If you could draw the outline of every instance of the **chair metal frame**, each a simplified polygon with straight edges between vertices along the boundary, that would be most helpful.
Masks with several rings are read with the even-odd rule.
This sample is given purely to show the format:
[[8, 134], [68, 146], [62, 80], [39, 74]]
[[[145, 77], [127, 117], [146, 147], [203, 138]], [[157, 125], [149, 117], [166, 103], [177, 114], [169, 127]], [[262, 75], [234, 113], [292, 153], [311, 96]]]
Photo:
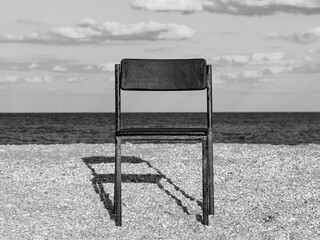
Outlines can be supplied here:
[[[202, 142], [202, 172], [203, 204], [202, 208], [203, 214], [202, 223], [205, 225], [209, 225], [209, 215], [214, 214], [214, 192], [213, 169], [213, 153], [212, 130], [212, 113], [213, 109], [212, 102], [212, 66], [206, 64], [204, 79], [206, 86], [205, 86], [207, 98], [207, 125], [205, 134], [194, 134], [187, 130], [183, 132], [169, 134], [165, 132], [159, 132], [140, 135], [139, 131], [129, 134], [123, 134], [123, 130], [121, 127], [121, 91], [128, 90], [122, 88], [121, 83], [121, 64], [115, 64], [115, 124], [116, 128], [115, 135], [115, 162], [114, 197], [114, 209], [116, 226], [122, 226], [122, 215], [121, 192], [121, 146], [122, 140], [159, 140], [159, 139], [171, 141], [178, 140], [197, 140]], [[168, 59], [153, 59], [153, 61], [168, 61]], [[129, 89], [130, 90], [140, 90], [138, 89]], [[140, 59], [131, 59], [135, 61]]]

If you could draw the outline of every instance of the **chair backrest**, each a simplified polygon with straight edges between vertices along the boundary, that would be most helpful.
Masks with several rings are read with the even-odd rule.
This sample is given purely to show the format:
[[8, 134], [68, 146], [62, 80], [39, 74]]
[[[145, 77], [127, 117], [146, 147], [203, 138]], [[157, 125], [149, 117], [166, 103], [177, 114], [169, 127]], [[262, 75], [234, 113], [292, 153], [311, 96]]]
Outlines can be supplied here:
[[203, 59], [123, 59], [121, 63], [120, 86], [122, 90], [132, 90], [165, 91], [172, 90], [176, 91], [183, 90], [201, 90], [207, 88], [206, 73], [206, 61]]
[[116, 131], [120, 130], [121, 126], [121, 90], [157, 91], [205, 90], [207, 90], [207, 125], [209, 130], [212, 131], [212, 70], [211, 65], [206, 65], [206, 61], [203, 59], [123, 59], [120, 64], [115, 64], [115, 97]]

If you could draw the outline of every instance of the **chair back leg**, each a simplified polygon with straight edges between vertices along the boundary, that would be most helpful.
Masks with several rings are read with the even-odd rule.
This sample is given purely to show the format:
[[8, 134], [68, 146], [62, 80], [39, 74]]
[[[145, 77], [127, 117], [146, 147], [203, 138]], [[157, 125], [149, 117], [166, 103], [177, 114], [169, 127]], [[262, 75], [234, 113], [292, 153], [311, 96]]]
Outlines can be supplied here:
[[208, 139], [208, 153], [209, 177], [209, 214], [212, 215], [214, 214], [214, 184], [213, 165], [213, 147], [212, 134], [209, 134]]
[[116, 226], [122, 226], [122, 213], [121, 194], [121, 138], [120, 138], [116, 136], [115, 139], [115, 175], [114, 194], [114, 200], [115, 214]]

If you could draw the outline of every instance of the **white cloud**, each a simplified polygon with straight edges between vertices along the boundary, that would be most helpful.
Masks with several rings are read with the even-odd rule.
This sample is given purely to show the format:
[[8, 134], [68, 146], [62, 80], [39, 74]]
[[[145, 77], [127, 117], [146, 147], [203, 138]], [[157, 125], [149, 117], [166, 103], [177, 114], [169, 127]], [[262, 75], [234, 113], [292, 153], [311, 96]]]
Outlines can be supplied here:
[[249, 64], [254, 65], [266, 65], [264, 64], [271, 65], [287, 65], [294, 64], [294, 61], [292, 60], [287, 59], [284, 53], [280, 52], [274, 52], [272, 53], [255, 53], [251, 55], [251, 59], [249, 63]]
[[67, 69], [65, 67], [58, 65], [54, 67], [53, 70], [54, 71], [61, 72], [65, 72]]
[[[279, 75], [288, 74], [320, 74], [320, 59], [317, 55], [320, 51], [312, 50], [307, 52], [313, 57], [308, 56], [301, 58], [297, 62], [293, 59], [288, 58], [283, 52], [265, 53], [256, 53], [245, 55], [224, 55], [212, 58], [209, 62], [215, 68], [216, 66], [216, 71], [214, 71], [214, 78], [217, 83], [257, 83], [262, 82], [266, 83], [275, 81]], [[239, 72], [234, 72], [237, 68], [229, 68], [232, 67], [238, 67], [241, 66], [243, 70]]]
[[243, 77], [247, 79], [254, 79], [261, 78], [263, 75], [263, 73], [259, 71], [243, 71], [242, 74]]
[[225, 83], [236, 83], [240, 82], [242, 83], [254, 80], [256, 80], [255, 74], [256, 75], [258, 75], [258, 73], [254, 73], [253, 70], [251, 73], [247, 72], [247, 73], [242, 72], [238, 73], [229, 72], [227, 73], [221, 73], [215, 74], [215, 78], [219, 81]]
[[297, 43], [305, 44], [314, 42], [320, 40], [320, 27], [314, 27], [316, 28], [312, 28], [305, 31], [299, 31], [292, 33], [271, 33], [267, 35], [267, 38], [270, 39], [278, 39], [285, 40]]
[[199, 11], [203, 11], [203, 7], [204, 1], [188, 0], [151, 0], [153, 1], [147, 0], [134, 0], [130, 3], [133, 8], [149, 10], [150, 11], [180, 11], [188, 13]]
[[12, 71], [13, 68], [16, 71], [30, 71], [39, 70], [52, 72], [75, 73], [93, 73], [110, 72], [114, 72], [114, 65], [120, 62], [108, 62], [100, 64], [89, 64], [77, 63], [74, 59], [73, 61], [69, 60], [53, 59], [33, 59], [29, 61], [27, 60], [13, 60], [15, 61], [9, 60], [0, 60], [0, 70], [7, 70]]
[[34, 83], [48, 83], [52, 82], [53, 78], [50, 76], [40, 76], [22, 77], [14, 75], [9, 75], [7, 76], [0, 76], [0, 83], [7, 83], [12, 84], [21, 82]]
[[87, 79], [85, 77], [77, 76], [71, 76], [69, 77], [68, 77], [65, 79], [66, 81], [71, 83], [76, 82], [82, 81]]
[[68, 44], [72, 45], [100, 43], [108, 41], [113, 41], [146, 40], [181, 40], [190, 39], [195, 36], [195, 31], [187, 26], [170, 23], [166, 23], [166, 24], [154, 21], [135, 23], [126, 25], [121, 23], [108, 21], [109, 22], [99, 23], [92, 19], [85, 18], [80, 21], [76, 27], [62, 27], [40, 32], [36, 32], [21, 36], [16, 36], [9, 34], [0, 35], [0, 43], [18, 42], [29, 43], [54, 44]]
[[266, 75], [271, 75], [284, 73], [288, 73], [292, 71], [294, 67], [295, 66], [268, 66], [263, 69], [263, 73]]
[[262, 72], [256, 71], [243, 71], [239, 73], [223, 73], [217, 74], [217, 77], [224, 80], [236, 80], [241, 78], [242, 79], [254, 79], [261, 78], [263, 76]]
[[89, 66], [84, 67], [84, 70], [89, 70], [87, 71], [93, 70], [93, 69], [92, 65], [87, 65]]
[[305, 56], [304, 59], [308, 61], [313, 61], [313, 58], [309, 56]]
[[250, 0], [177, 0], [131, 0], [131, 6], [136, 9], [141, 9], [151, 11], [179, 11], [185, 13], [191, 13], [201, 11], [206, 11], [214, 13], [224, 13], [238, 15], [270, 15], [279, 12], [293, 13], [312, 14], [320, 14], [320, 2], [317, 0]]
[[[314, 63], [311, 68], [308, 60], [304, 60], [301, 64], [296, 63], [294, 59], [288, 58], [284, 53], [280, 52], [273, 52], [271, 53], [255, 53], [243, 55], [225, 55], [214, 57], [209, 62], [217, 70], [215, 75], [218, 81], [226, 83], [261, 82], [269, 82], [275, 80], [275, 76], [281, 74], [300, 73], [308, 71], [313, 73], [317, 67]], [[244, 69], [240, 72], [232, 72], [236, 69], [228, 68], [225, 67], [241, 67]]]
[[262, 71], [265, 76], [269, 75], [284, 74], [311, 74], [320, 73], [320, 60], [318, 59], [311, 59], [307, 57], [302, 61], [298, 63], [296, 63], [285, 65], [281, 65], [275, 66], [277, 65], [270, 66], [266, 66]]
[[280, 52], [274, 52], [272, 53], [256, 53], [244, 55], [224, 55], [220, 56], [212, 57], [210, 61], [214, 67], [238, 66], [255, 65], [275, 65], [277, 66], [290, 65], [294, 64], [294, 60], [287, 59], [287, 58], [284, 53]]
[[40, 77], [26, 77], [23, 79], [27, 82], [38, 83], [42, 82], [42, 78]]
[[41, 65], [37, 63], [34, 63], [30, 64], [29, 68], [31, 69], [38, 68], [41, 66]]
[[258, 82], [265, 82], [263, 83], [273, 82], [277, 79], [273, 78], [269, 78], [265, 77], [260, 79], [259, 78]]
[[101, 71], [106, 72], [112, 72], [114, 71], [116, 62], [109, 62], [107, 63], [106, 63], [98, 65], [98, 67]]
[[70, 75], [64, 76], [66, 75], [46, 76], [47, 75], [41, 76], [24, 76], [9, 75], [5, 76], [0, 76], [0, 86], [4, 86], [8, 84], [14, 84], [25, 83], [36, 84], [38, 83], [45, 84], [51, 85], [49, 84], [55, 81], [63, 81], [69, 83], [74, 83], [87, 80], [87, 77], [79, 75]]
[[247, 71], [238, 72], [222, 73], [218, 73], [214, 75], [214, 78], [216, 82], [220, 84], [223, 83], [250, 83], [255, 84], [259, 82], [263, 82], [265, 83], [275, 81], [275, 79], [269, 76], [267, 76], [263, 71], [245, 70]]
[[25, 82], [32, 83], [51, 83], [53, 79], [53, 77], [51, 76], [33, 76], [31, 77], [21, 77], [20, 80]]
[[308, 53], [310, 58], [312, 58], [312, 60], [319, 60], [320, 62], [320, 49], [311, 49], [306, 52]]
[[13, 75], [8, 75], [10, 76], [1, 77], [0, 75], [0, 83], [17, 83], [19, 79], [18, 77]]
[[235, 66], [242, 66], [248, 63], [250, 59], [250, 57], [249, 56], [241, 55], [221, 55], [223, 56], [219, 56], [211, 58], [211, 61], [214, 66], [228, 66], [226, 65]]
[[301, 73], [306, 74], [313, 74], [320, 73], [320, 61], [314, 62], [312, 62], [308, 61], [310, 62], [305, 62], [301, 64], [294, 67], [291, 72], [293, 73], [297, 73], [297, 74]]
[[22, 77], [21, 80], [26, 82], [35, 83], [41, 83], [39, 82], [47, 83], [51, 83], [53, 79], [51, 76], [34, 76], [32, 77]]
[[49, 83], [53, 81], [51, 80], [53, 80], [51, 76], [47, 76], [43, 77], [43, 82]]

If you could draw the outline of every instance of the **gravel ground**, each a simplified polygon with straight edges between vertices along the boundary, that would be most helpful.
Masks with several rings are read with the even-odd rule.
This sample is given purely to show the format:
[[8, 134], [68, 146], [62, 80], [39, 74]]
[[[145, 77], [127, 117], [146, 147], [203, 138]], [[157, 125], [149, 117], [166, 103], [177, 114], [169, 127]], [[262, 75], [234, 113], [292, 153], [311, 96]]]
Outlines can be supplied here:
[[201, 144], [133, 144], [125, 143], [123, 147], [123, 227], [115, 227], [113, 211], [114, 146], [110, 144], [30, 145], [0, 145], [0, 239], [162, 239], [289, 239], [320, 239], [320, 145], [306, 145], [286, 146], [280, 145], [214, 144], [215, 215], [210, 217], [210, 226], [202, 226], [201, 221], [202, 184], [201, 177]]

